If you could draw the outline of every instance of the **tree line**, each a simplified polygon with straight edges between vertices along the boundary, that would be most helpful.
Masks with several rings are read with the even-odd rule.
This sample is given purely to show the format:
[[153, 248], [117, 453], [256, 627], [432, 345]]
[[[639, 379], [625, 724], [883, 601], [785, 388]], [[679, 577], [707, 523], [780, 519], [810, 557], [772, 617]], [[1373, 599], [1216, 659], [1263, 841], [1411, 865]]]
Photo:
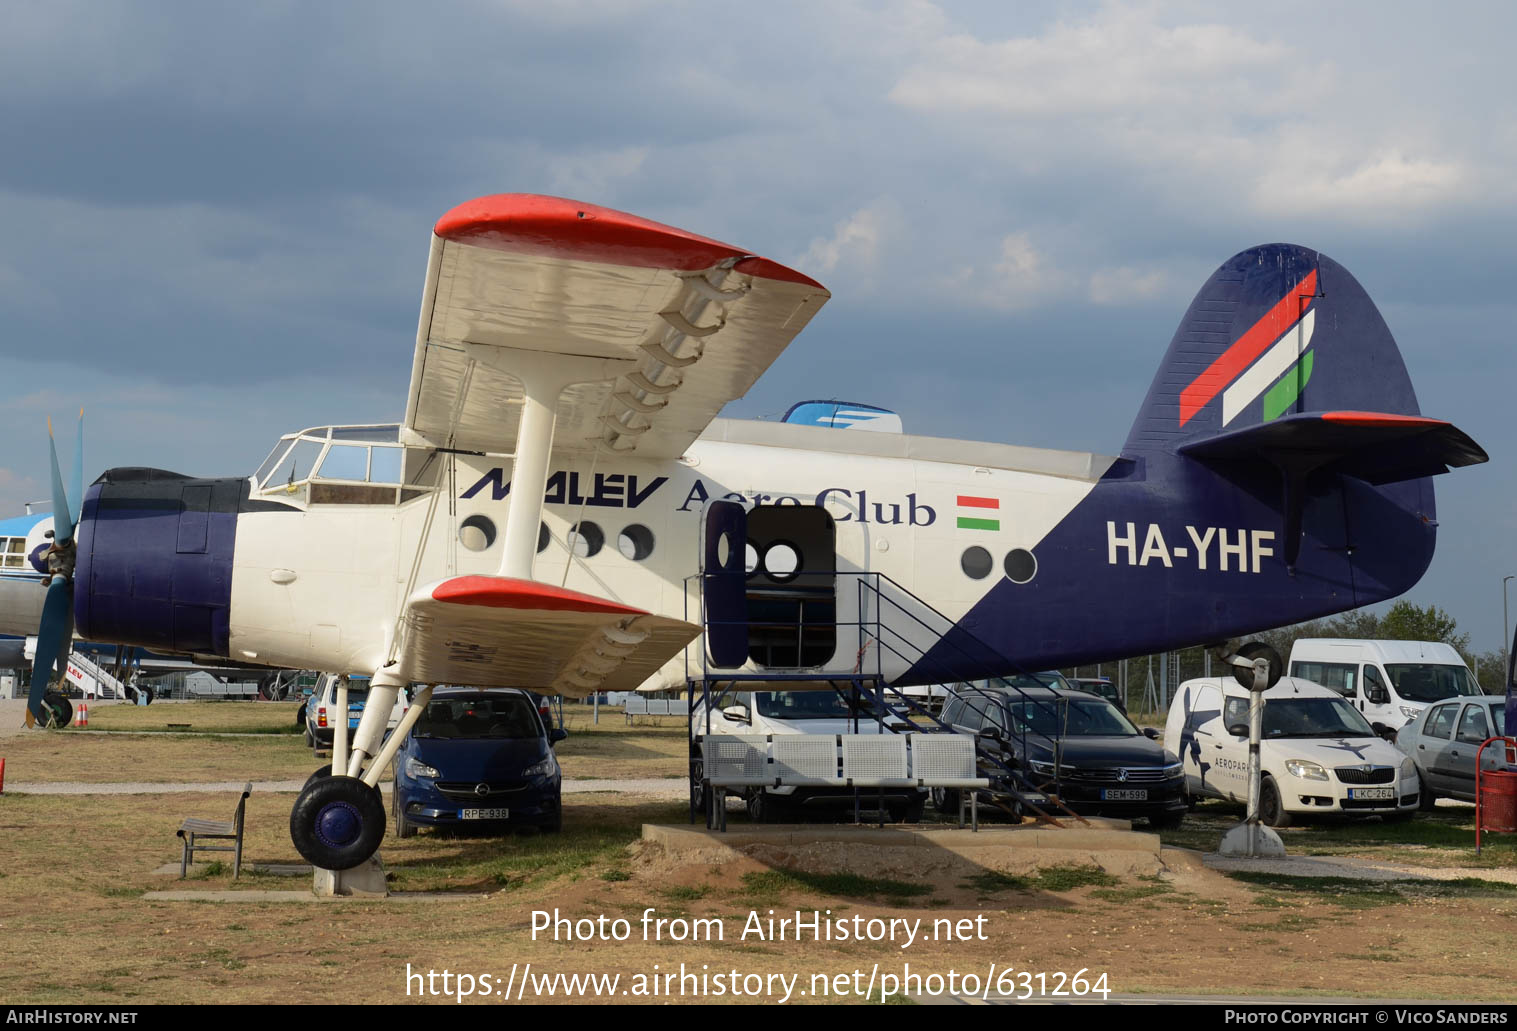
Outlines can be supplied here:
[[[1453, 646], [1473, 672], [1486, 694], [1504, 694], [1508, 674], [1502, 649], [1476, 653], [1470, 648], [1470, 634], [1460, 632], [1454, 618], [1436, 605], [1421, 607], [1400, 599], [1383, 615], [1360, 609], [1250, 635], [1249, 640], [1261, 640], [1273, 646], [1287, 663], [1295, 641], [1308, 638], [1339, 638], [1443, 642]], [[1170, 653], [1169, 679], [1171, 686], [1206, 674], [1205, 647], [1197, 646]], [[1157, 683], [1160, 656], [1138, 656], [1129, 660], [1128, 699], [1135, 704], [1141, 697], [1147, 678], [1148, 663], [1152, 660]], [[1117, 663], [1102, 664], [1101, 674], [1116, 680]], [[1225, 672], [1215, 658], [1211, 662], [1212, 676]], [[1096, 668], [1088, 666], [1079, 668], [1078, 675], [1093, 676]], [[1076, 670], [1063, 670], [1066, 676], [1076, 675]]]

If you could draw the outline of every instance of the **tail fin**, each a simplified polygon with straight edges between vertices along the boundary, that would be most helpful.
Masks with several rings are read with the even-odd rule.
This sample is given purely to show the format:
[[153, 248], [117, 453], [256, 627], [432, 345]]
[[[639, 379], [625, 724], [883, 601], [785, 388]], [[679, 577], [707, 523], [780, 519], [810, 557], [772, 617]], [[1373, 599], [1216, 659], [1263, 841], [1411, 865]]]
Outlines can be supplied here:
[[[1123, 452], [1170, 451], [1227, 468], [1267, 464], [1282, 474], [1283, 557], [1288, 566], [1296, 564], [1309, 480], [1318, 473], [1339, 473], [1376, 485], [1400, 484], [1488, 460], [1480, 446], [1448, 422], [1422, 417], [1400, 353], [1378, 310], [1358, 282], [1343, 267], [1320, 253], [1289, 244], [1269, 244], [1237, 254], [1212, 275], [1185, 314]], [[1430, 490], [1411, 503], [1429, 522], [1434, 517]]]
[[1393, 338], [1375, 306], [1359, 283], [1343, 267], [1319, 252], [1290, 244], [1267, 244], [1237, 254], [1214, 272], [1187, 310], [1134, 425], [1124, 451], [1171, 450], [1199, 440], [1275, 421], [1283, 416], [1311, 412], [1353, 411], [1420, 416], [1416, 396]]

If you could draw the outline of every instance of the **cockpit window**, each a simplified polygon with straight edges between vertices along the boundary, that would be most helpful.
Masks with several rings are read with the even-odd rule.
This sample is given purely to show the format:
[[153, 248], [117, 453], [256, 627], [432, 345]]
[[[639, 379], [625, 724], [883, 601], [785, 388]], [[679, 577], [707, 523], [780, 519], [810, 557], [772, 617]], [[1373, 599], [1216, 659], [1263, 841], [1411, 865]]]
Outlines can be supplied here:
[[334, 443], [329, 448], [320, 468], [320, 478], [324, 480], [338, 480], [364, 482], [367, 478], [369, 450], [366, 446]]
[[279, 488], [308, 479], [324, 446], [321, 441], [302, 438], [296, 442], [276, 468], [267, 481], [268, 487]]
[[399, 424], [389, 424], [385, 425], [333, 427], [331, 439], [341, 441], [361, 441], [373, 443], [399, 443]]
[[399, 445], [399, 426], [387, 425], [312, 428], [283, 438], [255, 477], [262, 491], [277, 494], [300, 494], [309, 483], [308, 500], [314, 504], [396, 504], [428, 493], [426, 489], [400, 489], [404, 468], [412, 461], [423, 461], [434, 456], [433, 452], [416, 449], [412, 453]]
[[290, 446], [292, 438], [285, 437], [281, 439], [270, 453], [255, 475], [255, 479], [259, 485], [267, 484], [269, 475]]
[[388, 447], [376, 446], [370, 449], [370, 469], [368, 480], [373, 483], [400, 483], [404, 449], [397, 447]]

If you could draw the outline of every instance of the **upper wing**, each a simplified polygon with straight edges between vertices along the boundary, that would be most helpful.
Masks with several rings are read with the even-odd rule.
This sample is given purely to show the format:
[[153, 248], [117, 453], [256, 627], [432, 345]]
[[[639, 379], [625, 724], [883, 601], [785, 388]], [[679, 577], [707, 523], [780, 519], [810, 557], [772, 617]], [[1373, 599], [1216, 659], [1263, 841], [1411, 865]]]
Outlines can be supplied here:
[[470, 575], [451, 578], [418, 589], [408, 598], [402, 621], [402, 652], [412, 664], [402, 673], [408, 680], [492, 687], [515, 687], [578, 698], [596, 691], [632, 691], [701, 632], [698, 626], [577, 592], [532, 581], [493, 576]]
[[562, 357], [565, 365], [599, 359], [596, 369], [560, 395], [553, 446], [559, 452], [587, 452], [602, 446], [647, 457], [678, 457], [728, 401], [741, 397], [830, 296], [820, 284], [802, 274], [729, 245], [616, 211], [558, 198], [510, 193], [473, 200], [444, 215], [434, 230], [404, 427], [410, 442], [494, 453], [513, 451], [524, 393], [512, 366]]

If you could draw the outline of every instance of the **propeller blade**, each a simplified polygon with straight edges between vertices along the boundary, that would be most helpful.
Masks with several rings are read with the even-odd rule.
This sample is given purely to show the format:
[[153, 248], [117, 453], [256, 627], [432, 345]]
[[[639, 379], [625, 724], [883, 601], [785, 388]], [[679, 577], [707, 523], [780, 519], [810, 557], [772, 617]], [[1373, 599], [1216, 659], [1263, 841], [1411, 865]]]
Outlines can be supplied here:
[[50, 417], [48, 423], [49, 444], [51, 461], [54, 538], [56, 544], [72, 539], [74, 527], [60, 470]]
[[84, 412], [81, 407], [79, 415], [73, 467], [68, 497], [71, 501], [70, 516], [73, 526], [77, 527], [81, 513], [83, 493], [83, 476], [84, 472], [83, 461]]
[[34, 657], [28, 696], [28, 709], [45, 727], [49, 716], [43, 705], [43, 696], [55, 670], [63, 663], [66, 669], [67, 656], [72, 644], [72, 593], [69, 582], [58, 576], [48, 586], [38, 633], [37, 649]]

